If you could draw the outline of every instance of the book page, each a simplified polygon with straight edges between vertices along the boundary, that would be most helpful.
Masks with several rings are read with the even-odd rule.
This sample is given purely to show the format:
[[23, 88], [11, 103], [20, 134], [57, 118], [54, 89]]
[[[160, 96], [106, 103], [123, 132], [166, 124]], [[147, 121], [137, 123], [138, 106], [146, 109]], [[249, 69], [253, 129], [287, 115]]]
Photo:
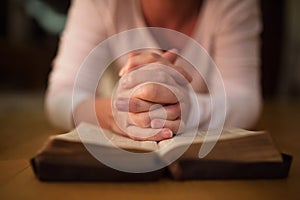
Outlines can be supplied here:
[[121, 135], [113, 133], [104, 129], [103, 130], [104, 135], [100, 132], [100, 128], [94, 125], [86, 123], [81, 123], [78, 127], [70, 132], [65, 134], [57, 135], [50, 137], [53, 139], [59, 139], [72, 142], [84, 142], [89, 144], [105, 146], [114, 148], [118, 147], [125, 150], [146, 152], [153, 151], [157, 150], [158, 146], [156, 142], [152, 141], [136, 141]]
[[[184, 134], [179, 135], [180, 139], [176, 136], [170, 139], [164, 140], [159, 142], [158, 144], [159, 148], [163, 148], [167, 146], [169, 146], [169, 148], [173, 148], [177, 146], [186, 145], [190, 144], [192, 139], [193, 143], [203, 143], [206, 133], [206, 131], [201, 131], [199, 130], [193, 139], [191, 134], [182, 133]], [[215, 135], [209, 135], [205, 138], [207, 142], [212, 142], [218, 140], [227, 140], [248, 136], [255, 135], [263, 133], [262, 131], [251, 131], [240, 129], [224, 129], [219, 137]]]
[[[191, 141], [194, 143], [202, 143], [206, 134], [206, 132], [205, 131], [201, 131], [199, 130], [196, 135], [186, 134], [188, 133], [183, 133], [170, 139], [164, 140], [159, 142], [158, 145], [160, 149], [163, 148], [175, 148], [176, 146], [187, 145], [191, 143]], [[209, 137], [210, 140], [213, 140], [213, 137]], [[220, 137], [224, 137], [222, 133]], [[228, 135], [230, 134], [225, 134]]]
[[184, 133], [171, 139], [159, 142], [159, 154], [164, 157], [168, 160], [172, 159], [179, 152], [183, 153], [182, 157], [186, 158], [191, 159], [199, 158], [198, 155], [200, 149], [205, 139], [205, 142], [216, 142], [216, 144], [212, 150], [205, 159], [212, 159], [236, 161], [254, 162], [259, 161], [280, 161], [282, 160], [280, 152], [276, 148], [269, 134], [265, 132], [261, 131], [250, 131], [239, 129], [233, 129], [231, 130], [223, 130], [219, 138], [215, 135], [210, 135], [204, 138], [206, 133], [199, 131], [194, 138], [187, 134], [185, 135]]

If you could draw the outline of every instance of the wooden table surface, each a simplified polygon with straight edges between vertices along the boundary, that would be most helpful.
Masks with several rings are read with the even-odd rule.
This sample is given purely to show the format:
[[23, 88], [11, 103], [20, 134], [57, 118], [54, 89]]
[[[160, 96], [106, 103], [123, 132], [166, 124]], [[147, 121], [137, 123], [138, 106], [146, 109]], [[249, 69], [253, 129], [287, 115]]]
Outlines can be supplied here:
[[205, 180], [180, 182], [164, 179], [156, 182], [136, 183], [72, 182], [41, 182], [36, 179], [29, 164], [29, 160], [43, 144], [49, 135], [60, 133], [48, 124], [43, 111], [43, 96], [40, 94], [12, 94], [8, 95], [0, 95], [0, 132], [1, 136], [0, 145], [0, 200], [13, 199], [126, 199], [300, 199], [300, 106], [300, 102], [295, 101], [283, 102], [270, 101], [266, 104], [258, 128], [269, 130], [280, 147], [283, 151], [293, 155], [293, 161], [289, 177], [287, 179], [269, 180], [215, 180], [209, 181]]

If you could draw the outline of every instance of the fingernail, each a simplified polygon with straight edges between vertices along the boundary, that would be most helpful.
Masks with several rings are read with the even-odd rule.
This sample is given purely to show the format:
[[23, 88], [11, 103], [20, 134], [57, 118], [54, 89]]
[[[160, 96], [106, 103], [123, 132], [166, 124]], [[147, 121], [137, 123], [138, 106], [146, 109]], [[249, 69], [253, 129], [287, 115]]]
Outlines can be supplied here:
[[127, 111], [128, 113], [129, 109], [129, 101], [126, 99], [120, 99], [122, 98], [118, 99], [115, 101], [115, 107], [120, 111]]
[[126, 89], [128, 86], [128, 82], [129, 82], [127, 77], [123, 77], [121, 81], [120, 79], [120, 84], [122, 88]]
[[165, 138], [169, 138], [173, 137], [173, 132], [169, 129], [165, 129], [162, 133], [163, 137]]

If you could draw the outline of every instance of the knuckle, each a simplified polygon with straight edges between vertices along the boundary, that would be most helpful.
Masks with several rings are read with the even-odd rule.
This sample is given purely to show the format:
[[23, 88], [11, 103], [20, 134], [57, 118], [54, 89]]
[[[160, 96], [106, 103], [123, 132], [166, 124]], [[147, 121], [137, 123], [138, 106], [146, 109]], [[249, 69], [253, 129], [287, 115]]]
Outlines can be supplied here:
[[181, 114], [181, 111], [179, 106], [175, 105], [171, 107], [169, 113], [169, 117], [170, 119], [174, 119], [178, 118]]
[[156, 63], [162, 66], [169, 66], [170, 68], [170, 63], [164, 59], [162, 58], [160, 58]]
[[132, 122], [136, 125], [143, 128], [149, 127], [151, 121], [150, 117], [143, 114], [135, 114], [131, 113], [130, 116]]
[[148, 100], [151, 100], [156, 98], [158, 94], [157, 93], [156, 86], [152, 83], [148, 83], [150, 84], [147, 84], [141, 87], [139, 91], [140, 97], [140, 98]]
[[133, 71], [127, 74], [123, 77], [121, 78], [120, 83], [123, 84], [129, 84], [133, 82], [134, 82], [135, 78], [134, 74], [136, 73]]
[[148, 52], [147, 55], [149, 59], [154, 60], [155, 60], [161, 57], [159, 54], [152, 52]]
[[178, 103], [174, 105], [175, 109], [175, 112], [180, 113], [181, 111], [181, 107], [179, 103]]
[[157, 76], [155, 78], [157, 82], [161, 82], [162, 83], [166, 82], [167, 78], [166, 74], [164, 73], [166, 72], [160, 71], [159, 70], [155, 76]]
[[174, 121], [174, 123], [172, 124], [172, 128], [171, 128], [174, 133], [178, 133], [180, 128], [180, 121], [182, 120], [178, 120]]

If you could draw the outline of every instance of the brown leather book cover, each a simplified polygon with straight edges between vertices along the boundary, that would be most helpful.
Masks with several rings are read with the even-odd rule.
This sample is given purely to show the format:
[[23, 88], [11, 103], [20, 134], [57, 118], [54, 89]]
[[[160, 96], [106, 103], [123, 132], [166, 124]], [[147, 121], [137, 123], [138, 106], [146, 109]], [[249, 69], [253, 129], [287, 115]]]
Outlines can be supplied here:
[[65, 141], [61, 140], [50, 140], [46, 145], [35, 157], [31, 159], [31, 165], [36, 176], [39, 180], [46, 181], [153, 181], [157, 180], [161, 178], [165, 172], [165, 169], [155, 171], [146, 173], [131, 173], [119, 171], [111, 168], [103, 164], [92, 156], [86, 149], [82, 143]]
[[[66, 142], [60, 141], [55, 141], [54, 144], [50, 144], [40, 153], [31, 160], [31, 164], [35, 174], [38, 179], [44, 181], [155, 181], [167, 176], [176, 180], [192, 180], [215, 179], [271, 179], [286, 178], [288, 175], [290, 167], [292, 161], [292, 157], [282, 153], [283, 161], [281, 162], [234, 162], [217, 160], [193, 159], [180, 159], [167, 167], [153, 172], [143, 173], [133, 173], [123, 172], [110, 168], [94, 158], [85, 148], [82, 144], [63, 144]], [[73, 149], [66, 152], [67, 151], [61, 149], [60, 145]], [[57, 151], [61, 151], [59, 155]]]
[[180, 160], [172, 164], [168, 167], [171, 177], [176, 180], [192, 180], [219, 179], [273, 179], [286, 178], [288, 175], [292, 160], [292, 156], [286, 154], [282, 154], [283, 162], [236, 162], [232, 161], [212, 160], [199, 159], [199, 160], [190, 159], [186, 159]]
[[[98, 128], [87, 124], [84, 124], [76, 129], [68, 133], [51, 137], [47, 140], [46, 144], [31, 161], [32, 168], [38, 179], [45, 181], [153, 181], [168, 176], [175, 180], [210, 179], [258, 179], [281, 178], [287, 177], [292, 161], [292, 157], [285, 154], [281, 154], [274, 144], [270, 135], [266, 132], [254, 132], [243, 130], [235, 130], [225, 131], [219, 139], [210, 153], [204, 159], [199, 159], [198, 154], [203, 141], [201, 134], [194, 138], [192, 145], [184, 142], [185, 138], [176, 138], [177, 140], [164, 141], [160, 144], [155, 142], [140, 142], [110, 133], [105, 135], [117, 144], [117, 146], [135, 152], [143, 152], [154, 151], [150, 157], [144, 158], [138, 163], [118, 151], [116, 147], [107, 145], [104, 141], [101, 143], [95, 143], [95, 135], [99, 134]], [[133, 162], [135, 167], [148, 166], [159, 163], [165, 163], [173, 157], [179, 149], [188, 145], [186, 151], [176, 161], [165, 167], [155, 171], [144, 173], [132, 173], [119, 171], [109, 167], [99, 161], [88, 151], [78, 135], [79, 128], [91, 143], [87, 144], [95, 148], [104, 156], [117, 158], [122, 164]], [[156, 151], [163, 147], [165, 151]]]

